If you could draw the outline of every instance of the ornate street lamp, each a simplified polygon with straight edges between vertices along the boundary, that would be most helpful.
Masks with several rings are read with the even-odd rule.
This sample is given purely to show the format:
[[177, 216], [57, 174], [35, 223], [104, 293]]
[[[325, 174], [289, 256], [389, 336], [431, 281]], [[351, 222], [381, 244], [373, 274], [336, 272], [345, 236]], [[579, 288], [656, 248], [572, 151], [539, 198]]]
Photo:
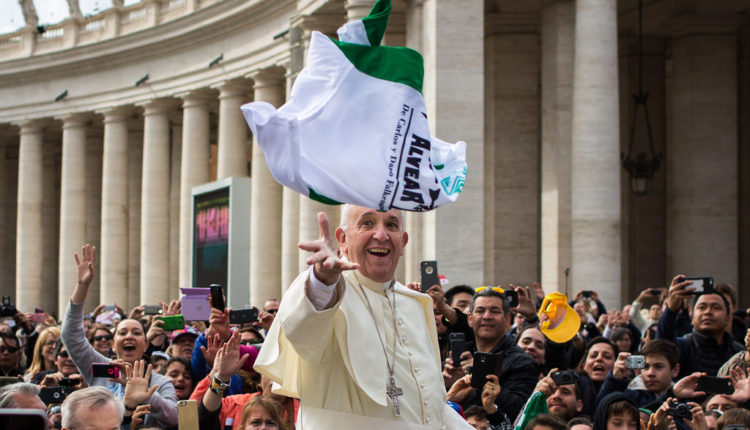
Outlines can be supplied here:
[[[635, 195], [643, 196], [650, 192], [654, 174], [661, 164], [661, 154], [656, 154], [654, 148], [651, 124], [647, 107], [649, 92], [642, 89], [642, 59], [643, 55], [642, 44], [642, 0], [639, 0], [638, 15], [638, 93], [633, 95], [635, 106], [631, 124], [628, 154], [621, 154], [623, 168], [629, 173], [631, 189]], [[635, 133], [639, 109], [642, 105], [645, 118], [650, 154], [640, 151], [633, 157], [633, 146], [635, 139]]]

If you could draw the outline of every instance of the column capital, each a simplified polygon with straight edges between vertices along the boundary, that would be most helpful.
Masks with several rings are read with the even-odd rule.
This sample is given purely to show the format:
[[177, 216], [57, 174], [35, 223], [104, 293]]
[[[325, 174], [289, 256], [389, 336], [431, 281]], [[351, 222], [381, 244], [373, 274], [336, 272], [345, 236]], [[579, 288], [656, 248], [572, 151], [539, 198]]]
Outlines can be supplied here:
[[167, 114], [177, 110], [180, 106], [180, 102], [178, 99], [168, 98], [161, 98], [157, 99], [152, 99], [135, 105], [143, 109], [143, 115], [144, 117], [152, 115]]
[[359, 20], [368, 15], [373, 6], [375, 2], [374, 0], [345, 0], [345, 7], [347, 15], [347, 22]]
[[211, 87], [219, 90], [219, 99], [238, 97], [247, 97], [251, 91], [252, 87], [252, 83], [248, 79], [242, 78], [234, 78], [220, 83]]
[[199, 89], [176, 94], [175, 96], [183, 100], [183, 108], [191, 107], [199, 105], [206, 105], [212, 102], [214, 102], [217, 98], [215, 90], [204, 88]]
[[269, 87], [282, 86], [286, 79], [286, 69], [282, 67], [275, 67], [277, 66], [264, 69], [262, 69], [253, 72], [249, 75], [253, 80], [253, 88], [257, 90], [257, 89]]
[[81, 113], [72, 113], [61, 115], [55, 118], [63, 122], [63, 128], [77, 127], [81, 127], [85, 126], [94, 118], [94, 114], [89, 112], [85, 112]]
[[36, 133], [42, 132], [45, 126], [49, 125], [49, 121], [42, 119], [26, 119], [12, 123], [19, 128], [19, 134]]
[[317, 13], [313, 15], [303, 15], [293, 18], [291, 25], [302, 30], [301, 40], [305, 42], [309, 40], [312, 31], [319, 31], [325, 34], [332, 35], [336, 33], [336, 31], [343, 23], [339, 14], [333, 13]]
[[726, 35], [735, 34], [744, 20], [742, 16], [735, 14], [687, 14], [675, 16], [672, 21], [671, 30], [672, 36], [676, 38], [691, 35]]
[[133, 106], [117, 106], [115, 107], [109, 108], [97, 111], [95, 112], [104, 116], [104, 123], [127, 121], [136, 111]]

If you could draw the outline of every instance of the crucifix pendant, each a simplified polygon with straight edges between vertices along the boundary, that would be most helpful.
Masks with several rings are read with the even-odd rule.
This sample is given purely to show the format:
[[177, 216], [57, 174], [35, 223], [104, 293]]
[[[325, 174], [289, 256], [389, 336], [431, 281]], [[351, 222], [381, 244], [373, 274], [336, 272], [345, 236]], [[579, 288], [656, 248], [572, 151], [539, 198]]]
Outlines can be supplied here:
[[399, 396], [403, 395], [403, 390], [399, 387], [396, 386], [393, 376], [391, 376], [389, 380], [389, 384], [387, 385], [386, 392], [387, 396], [392, 400], [394, 411], [395, 416], [400, 416], [400, 409], [398, 397]]

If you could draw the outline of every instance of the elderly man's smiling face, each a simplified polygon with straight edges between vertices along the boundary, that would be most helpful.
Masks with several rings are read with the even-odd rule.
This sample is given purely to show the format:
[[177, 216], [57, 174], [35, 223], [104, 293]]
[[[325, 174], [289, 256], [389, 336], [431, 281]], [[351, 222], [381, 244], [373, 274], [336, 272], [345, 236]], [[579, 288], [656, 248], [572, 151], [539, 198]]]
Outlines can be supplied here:
[[393, 278], [399, 259], [403, 255], [404, 247], [408, 240], [408, 236], [403, 230], [403, 221], [401, 212], [396, 210], [390, 210], [386, 212], [380, 212], [367, 208], [355, 206], [350, 206], [345, 213], [344, 230], [340, 227], [336, 231], [336, 238], [340, 244], [342, 253], [347, 256], [350, 261], [360, 265], [359, 271], [365, 276], [375, 281], [382, 282], [388, 282]]

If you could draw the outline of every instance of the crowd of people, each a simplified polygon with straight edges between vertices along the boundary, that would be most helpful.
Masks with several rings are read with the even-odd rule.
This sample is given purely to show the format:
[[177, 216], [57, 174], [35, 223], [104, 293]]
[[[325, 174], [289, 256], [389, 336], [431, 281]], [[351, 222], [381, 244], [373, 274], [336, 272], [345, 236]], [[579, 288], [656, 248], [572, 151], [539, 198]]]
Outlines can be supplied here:
[[[750, 334], [747, 311], [738, 307], [736, 290], [726, 284], [716, 284], [712, 291], [696, 294], [684, 275], [676, 275], [669, 286], [648, 288], [623, 309], [607, 310], [595, 290], [580, 291], [568, 301], [580, 321], [578, 330], [567, 342], [555, 342], [545, 335], [539, 316], [545, 292], [538, 282], [531, 286], [482, 287], [433, 285], [426, 289], [434, 316], [433, 334], [413, 341], [420, 345], [436, 337], [443, 379], [425, 381], [439, 388], [435, 394], [475, 429], [553, 430], [668, 429], [710, 430], [750, 428]], [[178, 428], [178, 400], [197, 400], [200, 429], [298, 429], [300, 399], [289, 394], [295, 392], [254, 368], [268, 333], [281, 330], [297, 345], [311, 345], [323, 339], [294, 339], [292, 324], [273, 328], [282, 301], [267, 300], [254, 323], [229, 324], [230, 309], [212, 308], [209, 321], [194, 321], [177, 330], [165, 330], [163, 317], [181, 314], [180, 302], [163, 303], [157, 315], [146, 315], [142, 305], [127, 311], [116, 305], [98, 305], [91, 315], [84, 312], [96, 265], [96, 249], [87, 245], [76, 256], [77, 284], [61, 321], [46, 313], [43, 319], [17, 311], [0, 323], [0, 408], [43, 409], [54, 428], [72, 429], [89, 428], [105, 429]], [[382, 346], [393, 383], [397, 351], [382, 340], [371, 347], [375, 356]], [[410, 399], [388, 394], [396, 415], [410, 412]], [[339, 399], [330, 392], [351, 389], [332, 378], [326, 399], [318, 399], [322, 407]], [[322, 313], [338, 293], [332, 292], [310, 311]], [[476, 379], [487, 357], [491, 357], [492, 367]], [[313, 281], [333, 286], [339, 276], [318, 281], [316, 272]], [[418, 282], [407, 285], [418, 297], [422, 288]], [[102, 376], [92, 369], [102, 365], [112, 373]], [[393, 327], [401, 324], [394, 309]], [[359, 284], [372, 315], [372, 305]], [[410, 336], [421, 336], [399, 327]]]

